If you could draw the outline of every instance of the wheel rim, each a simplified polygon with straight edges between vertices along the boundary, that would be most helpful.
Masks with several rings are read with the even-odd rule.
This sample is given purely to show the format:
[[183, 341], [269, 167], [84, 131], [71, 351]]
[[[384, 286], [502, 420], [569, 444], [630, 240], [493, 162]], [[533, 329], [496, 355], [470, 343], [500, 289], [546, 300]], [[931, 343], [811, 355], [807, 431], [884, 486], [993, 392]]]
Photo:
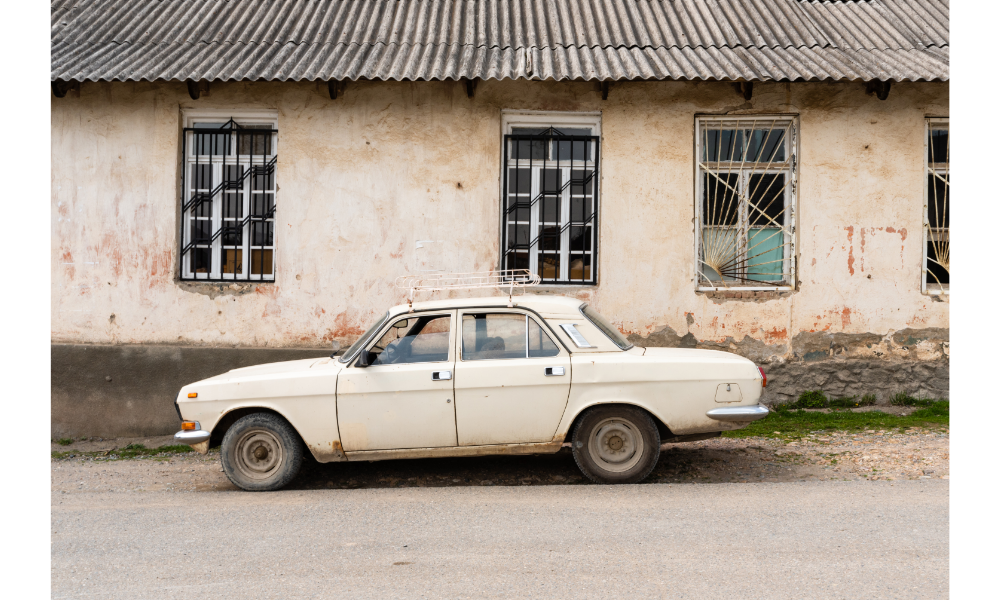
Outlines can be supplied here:
[[237, 442], [235, 450], [235, 461], [237, 469], [246, 477], [257, 480], [269, 479], [279, 469], [283, 462], [283, 448], [276, 436], [270, 432], [262, 429], [256, 429], [244, 433]]
[[588, 444], [590, 456], [602, 469], [613, 472], [624, 472], [634, 467], [642, 457], [644, 445], [642, 436], [637, 426], [628, 420], [620, 418], [604, 419], [594, 427]]

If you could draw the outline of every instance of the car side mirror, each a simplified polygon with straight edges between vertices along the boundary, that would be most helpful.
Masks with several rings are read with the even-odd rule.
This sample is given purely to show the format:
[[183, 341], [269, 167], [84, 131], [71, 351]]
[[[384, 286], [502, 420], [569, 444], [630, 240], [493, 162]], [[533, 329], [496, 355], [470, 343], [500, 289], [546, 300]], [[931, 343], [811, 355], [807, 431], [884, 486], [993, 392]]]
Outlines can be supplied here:
[[357, 360], [356, 361], [354, 366], [360, 368], [367, 368], [370, 364], [370, 352], [365, 349], [362, 349]]

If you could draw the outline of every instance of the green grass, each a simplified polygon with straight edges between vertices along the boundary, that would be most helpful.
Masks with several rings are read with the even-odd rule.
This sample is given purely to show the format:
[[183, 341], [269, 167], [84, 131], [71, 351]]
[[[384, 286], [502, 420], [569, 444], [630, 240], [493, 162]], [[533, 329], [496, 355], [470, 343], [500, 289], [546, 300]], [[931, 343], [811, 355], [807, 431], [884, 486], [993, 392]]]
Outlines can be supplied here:
[[167, 456], [188, 453], [194, 450], [188, 445], [169, 445], [150, 449], [141, 444], [129, 444], [123, 448], [106, 451], [85, 452], [77, 451], [54, 451], [50, 454], [52, 459], [79, 458], [87, 458], [105, 460], [118, 460], [159, 456]]
[[933, 400], [916, 398], [902, 392], [899, 392], [892, 396], [889, 403], [895, 406], [918, 406], [927, 407], [931, 406], [936, 402]]
[[783, 439], [797, 439], [818, 431], [831, 432], [835, 431], [854, 432], [869, 430], [882, 430], [905, 429], [914, 427], [937, 428], [947, 428], [949, 424], [949, 401], [936, 401], [926, 408], [920, 409], [907, 416], [900, 416], [876, 411], [855, 413], [848, 410], [836, 410], [826, 413], [798, 410], [790, 410], [786, 407], [776, 407], [769, 416], [742, 429], [723, 433], [723, 437], [741, 438], [750, 437], [763, 437]]
[[73, 443], [75, 441], [71, 438], [61, 438], [55, 441], [62, 446], [67, 446]]

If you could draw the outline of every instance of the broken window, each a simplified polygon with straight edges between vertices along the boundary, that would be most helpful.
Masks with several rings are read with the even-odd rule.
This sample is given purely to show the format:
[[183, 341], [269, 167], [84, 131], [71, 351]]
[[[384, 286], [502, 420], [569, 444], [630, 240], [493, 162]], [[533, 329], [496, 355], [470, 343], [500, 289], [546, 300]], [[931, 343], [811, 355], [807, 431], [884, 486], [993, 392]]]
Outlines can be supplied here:
[[505, 115], [502, 234], [501, 239], [501, 269], [527, 269], [539, 275], [545, 284], [596, 284], [599, 140], [599, 120], [595, 117], [568, 117], [561, 115]]
[[699, 289], [711, 290], [732, 287], [772, 289], [794, 285], [793, 243], [796, 170], [796, 132], [794, 119], [775, 117], [749, 117], [731, 118], [701, 117], [696, 120], [696, 147], [697, 167], [696, 212], [698, 220], [697, 251], [698, 260], [696, 277]]
[[276, 148], [277, 131], [273, 119], [247, 118], [196, 118], [189, 115], [183, 133], [184, 165], [182, 187], [181, 279], [213, 281], [274, 281], [274, 239]]
[[949, 172], [950, 142], [948, 119], [929, 119], [927, 123], [927, 165], [924, 220], [924, 251], [923, 290], [928, 293], [948, 293], [950, 281], [950, 237], [949, 233], [950, 221], [950, 177]]

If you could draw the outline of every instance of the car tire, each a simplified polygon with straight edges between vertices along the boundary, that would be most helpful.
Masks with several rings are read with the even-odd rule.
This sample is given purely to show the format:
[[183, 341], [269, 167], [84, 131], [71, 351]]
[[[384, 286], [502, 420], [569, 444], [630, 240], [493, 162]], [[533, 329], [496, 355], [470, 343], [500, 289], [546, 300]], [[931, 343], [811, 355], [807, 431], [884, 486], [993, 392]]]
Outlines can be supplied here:
[[637, 407], [625, 405], [605, 405], [588, 410], [578, 422], [572, 435], [572, 452], [577, 465], [586, 477], [596, 483], [638, 483], [648, 476], [657, 463], [660, 451], [660, 438], [658, 428], [649, 413]]
[[225, 434], [220, 449], [223, 471], [232, 483], [246, 491], [272, 491], [280, 489], [290, 483], [298, 473], [303, 461], [304, 449], [298, 434], [286, 420], [277, 415], [269, 413], [254, 413], [238, 419]]

